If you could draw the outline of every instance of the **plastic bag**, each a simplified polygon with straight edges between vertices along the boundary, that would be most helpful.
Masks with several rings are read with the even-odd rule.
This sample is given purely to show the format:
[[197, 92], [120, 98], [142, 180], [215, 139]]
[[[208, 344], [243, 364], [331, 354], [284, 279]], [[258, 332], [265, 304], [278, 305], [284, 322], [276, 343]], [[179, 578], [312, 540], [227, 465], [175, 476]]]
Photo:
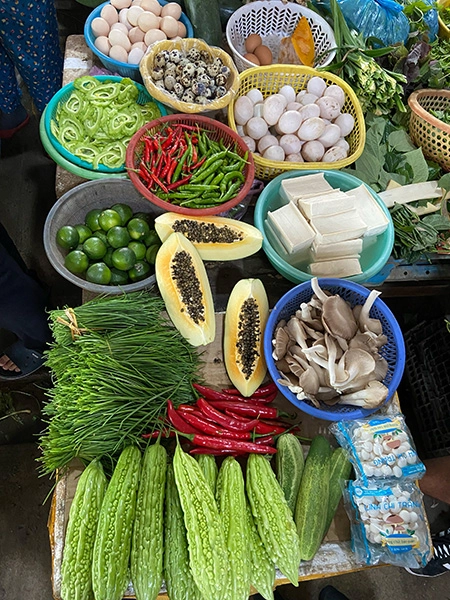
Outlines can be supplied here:
[[366, 565], [389, 564], [401, 567], [416, 568], [425, 566], [432, 556], [432, 548], [431, 537], [422, 501], [423, 496], [418, 487], [412, 482], [377, 482], [366, 486], [362, 481], [350, 481], [344, 493], [345, 506], [351, 522], [352, 542], [352, 549], [358, 561]]
[[356, 478], [367, 484], [370, 478], [381, 479], [393, 478], [414, 480], [423, 476], [425, 472], [425, 467], [418, 457], [410, 432], [402, 414], [389, 416], [336, 422], [331, 425], [330, 429], [336, 437], [340, 445], [347, 450], [356, 473]]

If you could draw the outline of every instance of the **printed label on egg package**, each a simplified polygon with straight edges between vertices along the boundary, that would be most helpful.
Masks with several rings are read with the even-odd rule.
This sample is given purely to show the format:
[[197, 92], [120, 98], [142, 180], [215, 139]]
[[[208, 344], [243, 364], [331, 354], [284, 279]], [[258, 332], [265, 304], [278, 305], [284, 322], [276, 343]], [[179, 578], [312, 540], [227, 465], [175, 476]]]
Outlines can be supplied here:
[[387, 545], [392, 553], [397, 553], [408, 552], [415, 548], [419, 548], [419, 540], [411, 535], [403, 534], [397, 534], [395, 535], [390, 535], [382, 537], [382, 546]]

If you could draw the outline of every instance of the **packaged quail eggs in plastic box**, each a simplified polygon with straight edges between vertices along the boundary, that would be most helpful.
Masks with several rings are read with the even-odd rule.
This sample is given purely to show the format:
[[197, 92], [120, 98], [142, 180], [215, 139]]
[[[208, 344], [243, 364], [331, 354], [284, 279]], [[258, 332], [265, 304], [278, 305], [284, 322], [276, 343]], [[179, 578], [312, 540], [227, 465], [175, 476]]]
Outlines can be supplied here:
[[352, 549], [359, 562], [369, 565], [384, 563], [403, 567], [414, 568], [425, 566], [432, 556], [431, 536], [422, 501], [423, 496], [416, 484], [407, 481], [399, 482], [395, 481], [373, 482], [367, 485], [359, 480], [350, 481], [344, 493], [345, 506], [351, 522], [352, 540]]
[[410, 432], [401, 413], [391, 416], [383, 416], [351, 421], [342, 421], [334, 423], [330, 426], [340, 445], [348, 451], [350, 459], [354, 466], [357, 477], [366, 482], [371, 478], [382, 479], [390, 478], [415, 480], [423, 476], [425, 472], [425, 467], [418, 457]]

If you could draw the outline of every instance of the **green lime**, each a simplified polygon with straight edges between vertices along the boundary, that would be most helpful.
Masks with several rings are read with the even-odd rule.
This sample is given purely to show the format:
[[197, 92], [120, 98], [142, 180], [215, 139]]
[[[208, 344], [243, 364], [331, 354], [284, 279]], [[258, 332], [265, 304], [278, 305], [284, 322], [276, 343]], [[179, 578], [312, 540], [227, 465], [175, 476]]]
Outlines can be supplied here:
[[155, 244], [161, 244], [161, 241], [156, 231], [155, 230], [151, 230], [144, 236], [143, 241], [147, 247], [151, 246]]
[[74, 226], [78, 232], [79, 236], [79, 244], [83, 244], [86, 239], [92, 235], [92, 230], [91, 232], [90, 228], [83, 224], [78, 224]]
[[138, 212], [133, 214], [133, 218], [137, 218], [143, 220], [150, 226], [152, 225], [154, 220], [152, 216], [148, 213], [142, 212]]
[[64, 265], [70, 272], [76, 274], [80, 274], [85, 272], [89, 265], [89, 259], [85, 253], [77, 250], [75, 250], [68, 253], [65, 259]]
[[136, 257], [133, 251], [128, 248], [118, 248], [113, 252], [112, 257], [112, 262], [114, 267], [122, 271], [127, 271], [133, 267], [136, 262]]
[[128, 248], [129, 248], [135, 253], [137, 261], [138, 260], [139, 261], [145, 258], [146, 251], [146, 247], [143, 243], [135, 241], [131, 241], [130, 243], [129, 241]]
[[124, 285], [128, 283], [128, 275], [127, 271], [122, 271], [112, 267], [111, 272], [111, 279], [110, 284], [113, 285]]
[[91, 265], [88, 269], [86, 273], [86, 280], [93, 283], [104, 285], [108, 285], [111, 280], [111, 271], [107, 265], [103, 262], [99, 262]]
[[75, 226], [66, 225], [57, 230], [56, 237], [56, 241], [59, 246], [65, 249], [69, 249], [70, 250], [76, 248], [80, 241], [80, 236]]
[[101, 229], [99, 222], [99, 215], [103, 212], [99, 209], [93, 209], [87, 213], [85, 219], [85, 225], [93, 232], [98, 230]]
[[94, 237], [99, 239], [107, 246], [108, 246], [108, 242], [106, 233], [104, 231], [100, 230], [98, 230], [93, 233], [91, 237]]
[[83, 244], [79, 244], [75, 249], [75, 250], [83, 252]]
[[107, 248], [106, 244], [98, 237], [90, 237], [85, 241], [83, 245], [83, 249], [86, 255], [92, 260], [97, 260], [102, 258], [106, 255]]
[[110, 229], [115, 226], [119, 226], [122, 224], [122, 220], [118, 212], [114, 210], [110, 209], [104, 209], [99, 216], [99, 223], [101, 227], [104, 231], [108, 231]]
[[114, 226], [108, 231], [107, 236], [107, 240], [108, 244], [114, 248], [118, 248], [127, 246], [131, 239], [130, 235], [126, 227], [118, 226]]
[[150, 275], [151, 271], [151, 267], [147, 262], [143, 261], [139, 261], [128, 271], [128, 275], [131, 281], [135, 282], [140, 281], [146, 278]]
[[160, 245], [156, 245], [156, 244], [147, 248], [146, 254], [145, 258], [149, 264], [154, 264], [155, 262], [157, 253], [160, 247]]
[[149, 226], [146, 221], [142, 219], [133, 217], [128, 223], [127, 226], [128, 231], [132, 239], [136, 240], [140, 240], [148, 234], [150, 230]]
[[133, 212], [130, 206], [126, 204], [122, 203], [117, 203], [112, 206], [111, 209], [115, 211], [120, 215], [121, 219], [121, 225], [124, 226], [126, 225], [128, 221], [132, 218], [133, 214]]
[[109, 267], [112, 268], [113, 266], [112, 259], [112, 255], [114, 251], [114, 248], [110, 247], [108, 247], [106, 253], [103, 258], [103, 262]]

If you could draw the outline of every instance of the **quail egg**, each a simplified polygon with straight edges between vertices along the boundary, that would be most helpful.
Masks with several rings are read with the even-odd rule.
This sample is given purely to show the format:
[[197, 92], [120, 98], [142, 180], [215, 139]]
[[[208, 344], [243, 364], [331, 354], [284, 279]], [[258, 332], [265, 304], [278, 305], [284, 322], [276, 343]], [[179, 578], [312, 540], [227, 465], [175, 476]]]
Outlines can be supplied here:
[[182, 101], [185, 102], [191, 103], [195, 101], [195, 96], [192, 90], [186, 90], [181, 98]]
[[166, 75], [164, 78], [164, 83], [165, 87], [168, 91], [172, 91], [174, 88], [177, 82], [176, 78], [174, 76], [170, 75]]
[[181, 83], [177, 82], [174, 86], [173, 90], [177, 97], [180, 98], [181, 98], [185, 90]]
[[169, 60], [170, 58], [169, 52], [167, 50], [163, 50], [156, 55], [154, 61], [154, 66], [157, 67], [164, 67]]
[[174, 49], [170, 51], [170, 61], [176, 64], [178, 64], [181, 60], [183, 57], [181, 51], [177, 49]]
[[192, 48], [188, 51], [187, 55], [187, 59], [188, 57], [191, 61], [196, 62], [201, 60], [201, 56], [200, 51], [196, 48]]

